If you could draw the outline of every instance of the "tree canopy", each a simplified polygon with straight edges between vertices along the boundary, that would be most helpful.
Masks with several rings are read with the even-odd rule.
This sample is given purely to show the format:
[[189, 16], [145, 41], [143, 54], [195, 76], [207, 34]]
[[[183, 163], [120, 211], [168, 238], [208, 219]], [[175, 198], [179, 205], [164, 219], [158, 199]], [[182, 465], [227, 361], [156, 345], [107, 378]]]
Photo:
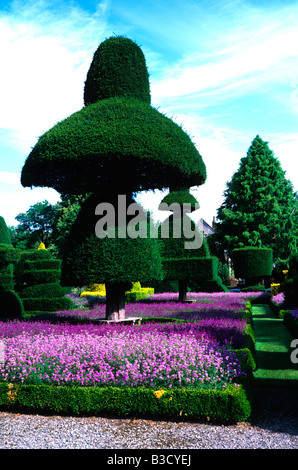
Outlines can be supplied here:
[[25, 213], [21, 213], [16, 216], [16, 219], [19, 223], [15, 229], [11, 229], [12, 239], [12, 243], [15, 247], [25, 249], [36, 248], [42, 241], [47, 247], [51, 241], [53, 230], [55, 224], [57, 213], [55, 206], [50, 204], [47, 200], [32, 205]]
[[274, 260], [279, 258], [286, 259], [297, 250], [297, 228], [295, 224], [295, 219], [297, 220], [295, 195], [292, 183], [287, 179], [279, 161], [274, 155], [268, 144], [257, 135], [249, 148], [246, 156], [241, 159], [239, 167], [232, 177], [231, 181], [227, 183], [224, 195], [224, 202], [218, 210], [218, 217], [219, 221], [216, 225], [216, 233], [213, 237], [212, 243], [217, 245], [222, 250], [227, 250], [230, 254], [233, 249], [251, 246], [272, 248]]

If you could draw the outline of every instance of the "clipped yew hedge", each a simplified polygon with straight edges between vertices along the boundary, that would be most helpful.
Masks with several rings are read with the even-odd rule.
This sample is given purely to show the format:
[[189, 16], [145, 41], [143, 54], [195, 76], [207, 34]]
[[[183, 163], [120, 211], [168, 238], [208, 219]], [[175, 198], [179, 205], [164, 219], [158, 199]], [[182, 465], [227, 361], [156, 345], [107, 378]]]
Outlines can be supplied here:
[[28, 411], [65, 414], [110, 415], [122, 417], [132, 416], [137, 417], [166, 418], [191, 418], [226, 423], [234, 423], [247, 420], [251, 412], [251, 406], [245, 390], [242, 386], [229, 385], [225, 390], [205, 390], [189, 389], [156, 390], [145, 388], [90, 387], [76, 387], [41, 385], [32, 385], [0, 383], [0, 407]]
[[272, 249], [268, 248], [246, 247], [244, 248], [234, 249], [232, 252], [232, 259], [235, 275], [236, 278], [253, 279], [269, 276], [271, 275], [273, 267], [273, 254]]

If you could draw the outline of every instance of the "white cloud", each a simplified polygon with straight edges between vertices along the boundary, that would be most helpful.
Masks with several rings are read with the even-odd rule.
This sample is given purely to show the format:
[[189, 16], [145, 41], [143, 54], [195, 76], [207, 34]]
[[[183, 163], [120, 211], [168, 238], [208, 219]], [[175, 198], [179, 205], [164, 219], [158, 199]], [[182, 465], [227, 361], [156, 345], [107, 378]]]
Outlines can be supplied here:
[[99, 12], [92, 16], [77, 6], [60, 2], [60, 8], [52, 9], [45, 0], [37, 2], [13, 2], [13, 8], [8, 13], [0, 12], [0, 59], [2, 70], [6, 70], [0, 77], [0, 99], [1, 105], [0, 128], [8, 130], [12, 138], [27, 151], [30, 145], [33, 146], [39, 136], [58, 121], [65, 118], [82, 107], [83, 103], [83, 87], [89, 65], [94, 51], [104, 34], [105, 26], [104, 13]]
[[[289, 84], [298, 77], [298, 65], [297, 61], [298, 49], [298, 34], [295, 11], [298, 14], [298, 6], [291, 9], [286, 8], [270, 14], [265, 10], [247, 12], [247, 16], [240, 16], [238, 25], [226, 30], [224, 36], [214, 33], [215, 38], [211, 45], [213, 50], [209, 53], [208, 44], [206, 40], [206, 49], [202, 54], [202, 47], [196, 52], [192, 50], [187, 54], [174, 67], [170, 66], [164, 70], [162, 76], [152, 82], [152, 91], [154, 98], [158, 101], [172, 97], [181, 97], [194, 94], [209, 93], [223, 95], [226, 99], [235, 94], [244, 94], [253, 89], [260, 89], [266, 85], [277, 82]], [[216, 31], [216, 22], [214, 27]]]
[[11, 172], [4, 171], [0, 171], [0, 183], [6, 183], [11, 185], [11, 184], [15, 185], [20, 183], [20, 177], [18, 174]]

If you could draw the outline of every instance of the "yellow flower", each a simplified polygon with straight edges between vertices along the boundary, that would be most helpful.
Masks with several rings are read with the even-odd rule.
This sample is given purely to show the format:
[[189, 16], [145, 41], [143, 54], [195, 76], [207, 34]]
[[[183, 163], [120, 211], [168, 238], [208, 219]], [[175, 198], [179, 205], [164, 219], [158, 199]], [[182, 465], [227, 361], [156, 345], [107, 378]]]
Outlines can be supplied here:
[[45, 245], [42, 241], [38, 247], [38, 250], [42, 249], [46, 249]]
[[154, 392], [155, 397], [158, 399], [165, 393], [165, 390], [158, 390]]

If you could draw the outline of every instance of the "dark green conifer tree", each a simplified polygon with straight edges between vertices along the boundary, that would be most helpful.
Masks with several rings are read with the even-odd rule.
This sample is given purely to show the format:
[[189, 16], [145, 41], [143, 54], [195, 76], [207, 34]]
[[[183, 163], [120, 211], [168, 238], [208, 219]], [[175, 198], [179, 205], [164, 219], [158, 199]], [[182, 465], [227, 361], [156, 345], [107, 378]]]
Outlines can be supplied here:
[[256, 136], [248, 150], [247, 155], [241, 159], [239, 167], [227, 185], [224, 195], [224, 202], [218, 210], [218, 222], [216, 226], [216, 234], [210, 238], [213, 248], [218, 247], [218, 254], [223, 254], [223, 250], [227, 250], [230, 255], [233, 249], [249, 246], [272, 248], [274, 260], [289, 258], [297, 249], [297, 229], [295, 225], [295, 195], [292, 183], [286, 179], [280, 163], [268, 146], [260, 137]]

